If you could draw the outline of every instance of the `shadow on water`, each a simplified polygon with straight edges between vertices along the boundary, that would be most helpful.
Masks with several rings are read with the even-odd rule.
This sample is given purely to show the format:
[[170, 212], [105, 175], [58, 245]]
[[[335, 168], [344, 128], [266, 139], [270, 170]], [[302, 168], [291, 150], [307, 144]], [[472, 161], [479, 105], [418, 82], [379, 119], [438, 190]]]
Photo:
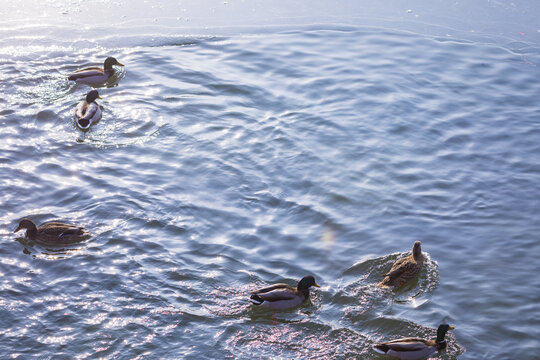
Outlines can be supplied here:
[[34, 258], [46, 258], [50, 260], [57, 259], [57, 260], [66, 259], [78, 253], [83, 252], [88, 248], [87, 241], [92, 237], [89, 236], [76, 243], [65, 245], [58, 245], [54, 246], [41, 244], [24, 237], [18, 236], [15, 240], [24, 247], [22, 251], [25, 255], [30, 255]]

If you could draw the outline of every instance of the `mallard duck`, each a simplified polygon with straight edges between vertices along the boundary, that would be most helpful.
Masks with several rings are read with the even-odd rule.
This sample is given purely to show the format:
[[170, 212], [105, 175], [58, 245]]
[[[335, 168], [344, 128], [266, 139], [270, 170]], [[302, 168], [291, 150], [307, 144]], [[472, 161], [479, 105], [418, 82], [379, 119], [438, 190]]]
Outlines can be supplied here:
[[412, 254], [395, 262], [388, 273], [384, 274], [385, 278], [378, 284], [381, 287], [391, 287], [398, 288], [404, 285], [408, 281], [416, 276], [421, 269], [424, 259], [421, 249], [421, 241], [416, 241], [413, 246]]
[[104, 62], [104, 68], [94, 67], [87, 67], [76, 71], [68, 76], [68, 80], [90, 84], [97, 84], [102, 83], [108, 80], [114, 73], [113, 65], [124, 66], [113, 57], [108, 57]]
[[85, 100], [80, 102], [75, 109], [74, 118], [75, 123], [82, 129], [84, 130], [88, 129], [91, 125], [99, 119], [101, 115], [101, 110], [99, 106], [95, 101], [97, 98], [101, 99], [97, 90], [91, 90], [87, 95]]
[[445, 337], [447, 331], [455, 328], [447, 324], [442, 324], [438, 327], [437, 334], [437, 338], [434, 340], [429, 340], [418, 338], [404, 338], [376, 344], [372, 348], [379, 353], [388, 355], [400, 359], [407, 359], [411, 360], [424, 358], [429, 356], [436, 352], [440, 352], [447, 348], [447, 344]]
[[26, 229], [26, 236], [32, 240], [47, 245], [58, 245], [74, 243], [85, 239], [89, 234], [83, 227], [57, 222], [48, 222], [36, 227], [35, 223], [29, 219], [25, 218], [20, 221], [18, 226], [14, 232], [16, 233], [22, 229]]
[[309, 275], [302, 278], [298, 283], [297, 287], [295, 288], [286, 284], [280, 283], [252, 292], [250, 299], [251, 302], [256, 305], [273, 309], [288, 309], [299, 305], [305, 302], [309, 297], [309, 289], [311, 286], [320, 287], [315, 281], [314, 276]]

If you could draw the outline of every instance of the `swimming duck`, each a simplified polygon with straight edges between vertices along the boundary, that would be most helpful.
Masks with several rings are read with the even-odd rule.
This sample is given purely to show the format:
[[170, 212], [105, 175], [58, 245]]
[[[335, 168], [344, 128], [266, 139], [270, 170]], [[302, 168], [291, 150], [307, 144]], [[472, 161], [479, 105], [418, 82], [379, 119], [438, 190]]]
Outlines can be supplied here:
[[35, 223], [29, 219], [25, 218], [20, 221], [18, 226], [14, 232], [16, 233], [22, 229], [26, 229], [26, 236], [32, 240], [47, 245], [58, 245], [74, 243], [84, 240], [89, 234], [83, 227], [57, 222], [48, 222], [36, 227]]
[[297, 287], [295, 288], [286, 284], [280, 283], [252, 292], [250, 299], [251, 302], [256, 305], [273, 309], [288, 309], [299, 305], [305, 302], [309, 297], [309, 289], [311, 286], [320, 287], [315, 281], [314, 276], [309, 275], [302, 278], [298, 283]]
[[82, 129], [84, 130], [88, 129], [91, 125], [99, 119], [101, 115], [101, 110], [99, 106], [95, 101], [97, 98], [101, 99], [97, 90], [91, 90], [87, 95], [85, 100], [80, 102], [75, 109], [74, 118], [75, 123]]
[[437, 338], [434, 340], [429, 340], [418, 338], [404, 338], [376, 344], [372, 348], [379, 353], [388, 355], [398, 359], [409, 359], [407, 360], [421, 359], [430, 356], [436, 352], [440, 352], [446, 349], [447, 345], [445, 338], [447, 331], [455, 328], [447, 324], [442, 324], [438, 327], [437, 334]]
[[384, 274], [385, 278], [378, 284], [381, 287], [391, 287], [398, 288], [404, 285], [408, 281], [416, 276], [421, 269], [424, 259], [421, 249], [421, 241], [416, 241], [413, 246], [412, 254], [395, 262], [388, 273]]
[[113, 65], [124, 66], [113, 57], [108, 57], [104, 62], [104, 68], [94, 67], [87, 67], [76, 71], [68, 76], [68, 80], [90, 84], [97, 84], [102, 83], [108, 80], [114, 73]]

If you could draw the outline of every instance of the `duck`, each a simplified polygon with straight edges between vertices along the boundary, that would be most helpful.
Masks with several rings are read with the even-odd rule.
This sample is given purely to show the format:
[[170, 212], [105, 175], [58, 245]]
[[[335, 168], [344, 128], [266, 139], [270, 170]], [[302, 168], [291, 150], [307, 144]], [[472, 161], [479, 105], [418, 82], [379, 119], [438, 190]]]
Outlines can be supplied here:
[[112, 57], [107, 57], [104, 62], [104, 68], [96, 67], [88, 67], [78, 70], [72, 74], [68, 75], [68, 80], [72, 80], [78, 82], [89, 84], [96, 84], [103, 83], [114, 75], [113, 65], [121, 66], [125, 66]]
[[402, 286], [417, 275], [421, 269], [424, 261], [424, 257], [422, 253], [420, 241], [416, 241], [413, 246], [412, 250], [412, 254], [395, 262], [388, 273], [384, 274], [385, 278], [377, 285], [380, 287], [393, 287], [396, 289]]
[[309, 297], [310, 293], [309, 289], [311, 286], [320, 287], [316, 282], [313, 276], [309, 275], [302, 278], [298, 283], [296, 288], [286, 284], [280, 283], [261, 289], [255, 291], [251, 293], [250, 300], [254, 305], [277, 310], [289, 309], [300, 305], [306, 301]]
[[67, 224], [60, 222], [51, 222], [45, 223], [37, 227], [33, 221], [27, 218], [23, 218], [19, 223], [18, 227], [14, 230], [14, 234], [23, 229], [26, 229], [26, 237], [36, 242], [47, 245], [61, 245], [75, 243], [83, 240], [90, 235], [83, 227]]
[[446, 349], [447, 345], [445, 338], [447, 332], [454, 329], [454, 327], [447, 324], [441, 324], [437, 330], [437, 338], [434, 340], [430, 340], [419, 338], [403, 338], [375, 344], [373, 348], [377, 353], [385, 354], [398, 359], [404, 359], [408, 360], [421, 359], [428, 357], [436, 352], [440, 352]]
[[87, 93], [85, 100], [80, 102], [76, 107], [74, 115], [74, 120], [77, 126], [81, 128], [82, 130], [86, 130], [95, 122], [101, 117], [101, 110], [99, 106], [95, 101], [97, 99], [101, 99], [97, 90], [92, 90]]

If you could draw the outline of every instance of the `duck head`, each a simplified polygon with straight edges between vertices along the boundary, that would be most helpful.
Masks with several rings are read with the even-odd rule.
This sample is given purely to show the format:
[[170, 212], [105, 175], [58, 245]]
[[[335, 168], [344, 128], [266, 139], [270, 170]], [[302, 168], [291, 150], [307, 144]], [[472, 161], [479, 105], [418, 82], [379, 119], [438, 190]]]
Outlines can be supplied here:
[[92, 90], [88, 92], [86, 96], [86, 101], [87, 103], [91, 103], [95, 101], [97, 98], [101, 99], [97, 90]]
[[104, 68], [105, 70], [112, 69], [112, 65], [125, 66], [119, 62], [113, 57], [108, 57], [104, 62]]
[[420, 241], [416, 241], [413, 246], [413, 256], [416, 261], [422, 254], [421, 246], [421, 242]]
[[303, 277], [299, 282], [297, 288], [299, 290], [305, 290], [310, 288], [311, 286], [320, 287], [315, 281], [314, 277], [310, 275]]
[[454, 329], [454, 327], [447, 324], [442, 324], [438, 327], [437, 334], [437, 338], [436, 340], [438, 343], [443, 342], [445, 341], [445, 337], [447, 332]]
[[29, 236], [33, 236], [36, 232], [37, 234], [37, 228], [34, 222], [29, 219], [25, 218], [20, 221], [18, 227], [14, 230], [14, 234], [23, 229], [26, 229], [27, 231], [26, 235]]

